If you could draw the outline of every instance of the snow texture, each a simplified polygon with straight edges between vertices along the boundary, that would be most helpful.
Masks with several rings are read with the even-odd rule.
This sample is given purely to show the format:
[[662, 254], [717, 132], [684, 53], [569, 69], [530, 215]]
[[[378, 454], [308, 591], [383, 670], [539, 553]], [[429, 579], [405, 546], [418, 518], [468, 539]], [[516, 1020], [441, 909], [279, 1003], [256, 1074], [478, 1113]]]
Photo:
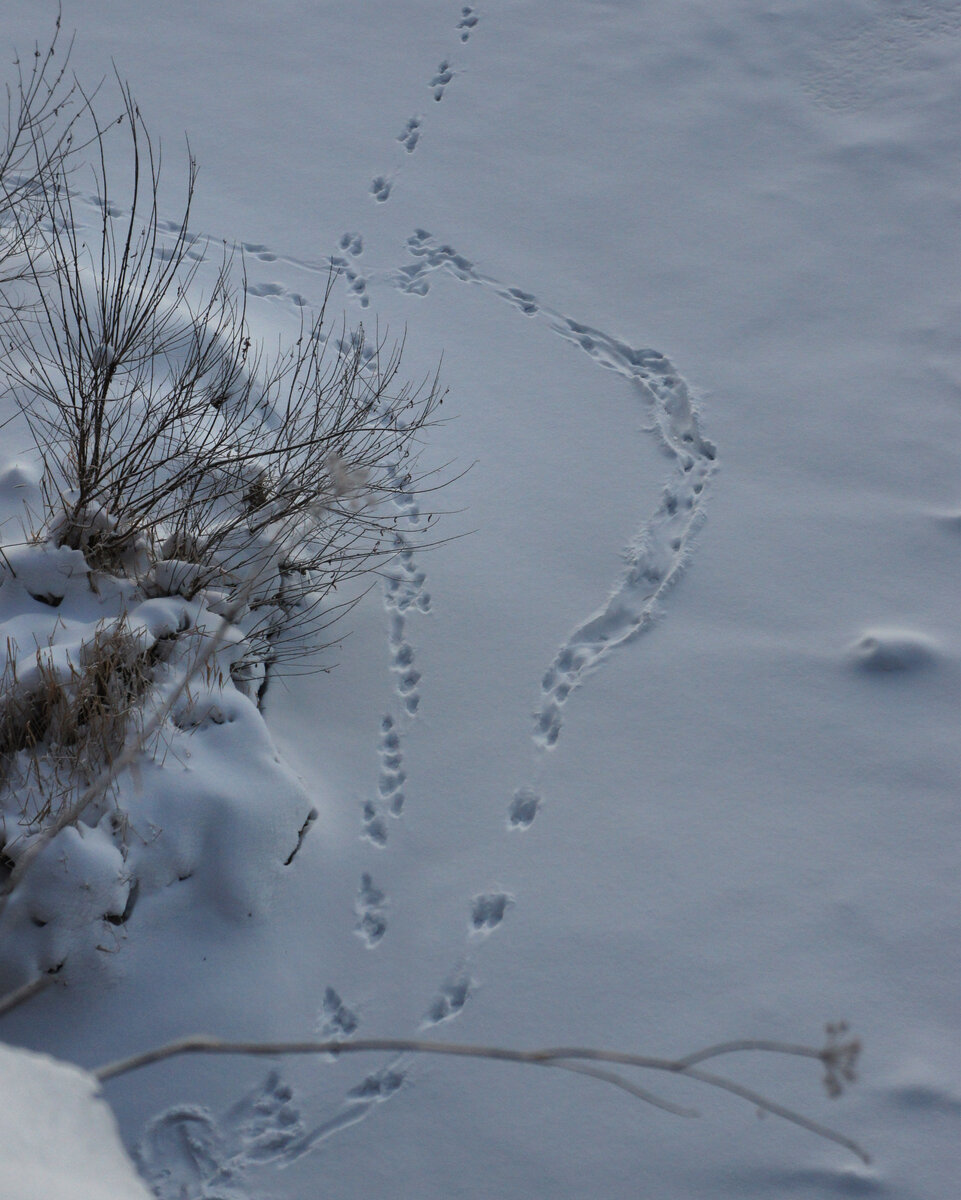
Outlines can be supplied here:
[[2, 1185], [5, 1200], [147, 1200], [150, 1194], [122, 1145], [113, 1113], [100, 1095], [98, 1081], [78, 1068], [42, 1055], [0, 1044], [0, 1144], [3, 1148]]
[[[200, 690], [169, 731], [170, 745], [121, 789], [127, 835], [103, 812], [51, 845], [0, 949], [8, 983], [66, 961], [69, 979], [3, 1019], [6, 1039], [80, 1062], [101, 1062], [187, 1032], [250, 1038], [418, 1034], [519, 1045], [596, 1044], [668, 1055], [740, 1035], [818, 1042], [823, 1022], [846, 1018], [866, 1045], [861, 1082], [831, 1104], [804, 1063], [746, 1059], [730, 1072], [863, 1142], [872, 1166], [727, 1098], [715, 1100], [672, 1078], [664, 1095], [704, 1113], [699, 1123], [652, 1111], [592, 1081], [505, 1067], [387, 1057], [368, 1062], [180, 1060], [107, 1085], [124, 1136], [156, 1196], [195, 1200], [381, 1195], [477, 1198], [881, 1196], [942, 1200], [957, 1189], [961, 1086], [957, 891], [959, 634], [957, 103], [959, 12], [945, 0], [771, 2], [494, 0], [472, 7], [435, 0], [143, 5], [76, 0], [64, 12], [80, 78], [128, 75], [171, 174], [184, 128], [202, 170], [193, 218], [196, 248], [243, 247], [249, 318], [268, 342], [296, 331], [336, 273], [330, 305], [367, 332], [406, 330], [405, 375], [429, 377], [442, 351], [446, 417], [426, 448], [434, 464], [471, 468], [437, 496], [447, 544], [423, 550], [424, 504], [399, 497], [395, 558], [350, 618], [351, 636], [324, 661], [338, 669], [272, 685], [265, 721], [239, 691]], [[4, 628], [30, 662], [35, 644], [71, 656], [102, 617], [124, 611], [145, 640], [215, 616], [175, 597], [92, 593], [76, 556], [13, 547], [38, 510], [36, 465], [16, 424], [3, 429], [3, 541], [14, 555], [0, 591]], [[24, 48], [41, 36], [34, 2], [7, 0], [3, 38]], [[99, 211], [86, 193], [74, 208], [80, 225]]]

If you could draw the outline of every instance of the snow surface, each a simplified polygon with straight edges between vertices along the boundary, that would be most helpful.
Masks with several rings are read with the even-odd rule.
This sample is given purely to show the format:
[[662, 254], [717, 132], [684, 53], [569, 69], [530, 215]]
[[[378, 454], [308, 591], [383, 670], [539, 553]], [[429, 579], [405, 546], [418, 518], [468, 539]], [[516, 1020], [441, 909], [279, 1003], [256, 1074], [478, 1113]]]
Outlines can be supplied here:
[[[149, 891], [74, 979], [2, 1019], [5, 1039], [90, 1066], [191, 1031], [255, 1038], [418, 1033], [527, 1046], [580, 1042], [671, 1055], [739, 1035], [818, 1041], [824, 1021], [846, 1017], [866, 1044], [860, 1083], [830, 1104], [805, 1063], [744, 1060], [738, 1077], [855, 1136], [874, 1156], [867, 1169], [842, 1150], [678, 1079], [664, 1093], [703, 1112], [696, 1123], [644, 1108], [596, 1083], [500, 1066], [419, 1061], [257, 1062], [193, 1059], [167, 1063], [105, 1086], [125, 1138], [159, 1197], [531, 1197], [953, 1196], [958, 1176], [958, 597], [957, 6], [926, 0], [485, 2], [470, 10], [438, 0], [186, 4], [77, 0], [64, 10], [81, 79], [99, 79], [115, 60], [164, 146], [174, 216], [176, 151], [185, 128], [201, 168], [194, 231], [245, 246], [250, 316], [267, 339], [296, 330], [302, 306], [318, 304], [332, 257], [342, 271], [334, 295], [350, 321], [406, 333], [405, 372], [420, 378], [443, 356], [449, 423], [433, 432], [430, 457], [472, 469], [437, 496], [448, 544], [407, 554], [356, 612], [332, 673], [291, 678], [268, 694], [270, 737], [320, 815], [288, 869], [257, 821], [300, 822], [262, 783], [271, 754], [209, 725], [194, 736], [206, 828], [165, 819], [157, 861], [186, 852], [200, 872]], [[3, 39], [22, 48], [46, 35], [34, 2], [6, 0]], [[3, 431], [9, 499], [31, 486], [27, 451]], [[216, 879], [238, 874], [264, 903], [217, 897]], [[40, 608], [4, 613], [43, 639]]]
[[3, 1194], [6, 1200], [144, 1200], [151, 1195], [124, 1150], [113, 1113], [99, 1094], [99, 1085], [92, 1076], [72, 1065], [57, 1062], [48, 1056], [0, 1045], [0, 1143], [3, 1147]]

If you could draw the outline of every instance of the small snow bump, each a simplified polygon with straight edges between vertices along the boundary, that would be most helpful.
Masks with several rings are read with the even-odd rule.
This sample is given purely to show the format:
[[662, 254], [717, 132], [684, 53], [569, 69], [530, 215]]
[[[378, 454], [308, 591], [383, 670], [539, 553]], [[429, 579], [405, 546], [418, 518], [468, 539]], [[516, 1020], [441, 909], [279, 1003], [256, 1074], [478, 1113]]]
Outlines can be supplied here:
[[938, 648], [932, 639], [912, 631], [892, 628], [866, 630], [851, 647], [850, 656], [855, 666], [864, 671], [874, 673], [887, 673], [913, 671], [924, 667], [933, 661]]

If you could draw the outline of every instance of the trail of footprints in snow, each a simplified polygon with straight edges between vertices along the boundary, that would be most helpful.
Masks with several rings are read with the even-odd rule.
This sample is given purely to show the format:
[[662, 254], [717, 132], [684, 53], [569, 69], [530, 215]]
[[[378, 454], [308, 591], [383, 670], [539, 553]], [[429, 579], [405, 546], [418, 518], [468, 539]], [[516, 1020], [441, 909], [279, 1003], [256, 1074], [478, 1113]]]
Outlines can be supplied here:
[[339, 250], [345, 253], [330, 255], [330, 267], [345, 278], [349, 295], [358, 301], [362, 308], [369, 307], [369, 297], [367, 291], [367, 280], [357, 268], [356, 260], [363, 252], [363, 239], [360, 233], [345, 232], [339, 242]]
[[408, 119], [404, 128], [398, 136], [396, 140], [402, 144], [408, 154], [413, 153], [421, 136], [420, 132], [422, 123], [422, 119], [416, 116]]
[[[245, 260], [268, 264], [281, 263], [325, 277], [332, 272], [346, 279], [348, 295], [363, 308], [369, 307], [368, 280], [361, 272], [357, 260], [364, 252], [363, 238], [360, 233], [348, 231], [340, 237], [336, 251], [316, 262], [278, 253], [263, 243], [244, 242], [239, 245]], [[247, 282], [244, 289], [248, 295], [256, 298], [285, 301], [296, 309], [311, 307], [311, 300], [277, 281]], [[199, 262], [204, 260], [210, 247], [220, 246], [216, 239], [204, 234], [187, 234], [186, 239], [188, 247], [187, 258]], [[181, 228], [176, 222], [160, 220], [157, 225], [160, 232], [176, 238]], [[160, 261], [169, 261], [172, 255], [171, 246], [158, 245], [153, 254]], [[94, 208], [103, 209], [103, 200], [94, 194], [83, 198]], [[126, 211], [110, 204], [109, 214], [116, 217], [126, 216]], [[389, 195], [390, 184], [381, 178], [384, 191], [383, 200]]]
[[[397, 1095], [407, 1080], [401, 1056], [396, 1056], [379, 1069], [368, 1074], [349, 1091], [334, 1113], [309, 1130], [290, 1088], [276, 1071], [218, 1119], [205, 1108], [180, 1105], [165, 1111], [148, 1124], [136, 1152], [139, 1168], [160, 1200], [216, 1195], [224, 1200], [243, 1200], [250, 1195], [247, 1180], [258, 1167], [292, 1164], [317, 1148], [324, 1140], [365, 1119], [375, 1106]], [[422, 1028], [432, 1028], [459, 1015], [478, 986], [466, 962], [462, 962], [442, 982], [423, 1017]], [[361, 1024], [356, 1011], [348, 1006], [334, 987], [326, 987], [316, 1029], [322, 1039], [351, 1038]], [[514, 899], [504, 891], [475, 895], [470, 906], [471, 933], [482, 936], [499, 926]], [[381, 921], [385, 899], [368, 874], [364, 876], [358, 900], [359, 930], [367, 941], [384, 935]]]
[[[702, 436], [686, 385], [666, 357], [651, 349], [638, 349], [544, 305], [532, 293], [505, 285], [476, 269], [471, 261], [446, 244], [438, 244], [427, 231], [418, 228], [406, 243], [412, 262], [389, 274], [388, 281], [405, 293], [427, 295], [432, 273], [441, 270], [487, 289], [527, 317], [544, 319], [554, 333], [635, 386], [652, 411], [656, 432], [675, 466], [657, 509], [627, 549], [625, 569], [606, 601], [570, 633], [542, 678], [540, 707], [535, 714], [533, 740], [540, 754], [554, 748], [561, 733], [563, 709], [574, 690], [618, 648], [643, 633], [656, 619], [658, 601], [683, 571], [690, 540], [700, 520], [706, 486], [715, 469], [715, 448]], [[251, 1122], [234, 1121], [234, 1138], [256, 1148], [273, 1139], [277, 1158], [292, 1162], [325, 1138], [365, 1117], [373, 1104], [389, 1098], [402, 1086], [404, 1075], [395, 1062], [366, 1077], [348, 1096], [338, 1112], [309, 1134], [287, 1102], [290, 1093], [271, 1076], [254, 1106], [263, 1116], [263, 1131], [250, 1136]], [[419, 678], [405, 625], [410, 610], [430, 611], [424, 576], [402, 534], [398, 534], [397, 553], [385, 587], [385, 604], [390, 614], [391, 669], [398, 675], [397, 689], [406, 721], [414, 718], [420, 702]], [[387, 844], [387, 817], [399, 817], [405, 804], [403, 759], [399, 718], [387, 713], [382, 720], [378, 750], [380, 765], [376, 798], [364, 803], [364, 834], [379, 848]], [[282, 261], [324, 274], [331, 267], [345, 277], [351, 297], [367, 308], [367, 282], [354, 263], [364, 250], [360, 234], [344, 233], [337, 254], [317, 264], [279, 256], [262, 245], [246, 244], [243, 251], [263, 262]], [[478, 986], [464, 960], [441, 983], [424, 1016], [425, 1028], [459, 1016]], [[357, 933], [369, 948], [376, 946], [387, 932], [387, 898], [367, 871], [362, 875], [355, 905]], [[515, 900], [506, 892], [495, 890], [475, 895], [469, 904], [468, 937], [482, 939], [498, 928]], [[320, 1023], [323, 1036], [351, 1036], [359, 1021], [333, 988], [326, 989]], [[508, 807], [507, 828], [524, 831], [532, 825], [543, 803], [538, 790], [526, 785], [516, 791]], [[406, 155], [416, 151], [424, 119], [414, 115], [397, 137]], [[287, 299], [300, 308], [307, 301], [277, 284], [258, 284], [249, 289], [253, 295]], [[455, 72], [446, 59], [429, 84], [440, 101]], [[457, 28], [464, 43], [479, 21], [473, 9], [465, 5]], [[380, 175], [371, 184], [370, 194], [380, 203], [389, 200], [392, 180]], [[400, 506], [413, 520], [418, 516], [413, 498], [402, 496]], [[243, 1148], [227, 1161], [232, 1164], [256, 1160]], [[232, 1129], [228, 1118], [224, 1136], [229, 1140]]]
[[[369, 307], [368, 279], [359, 269], [356, 260], [364, 252], [361, 234], [345, 231], [339, 242], [338, 250], [319, 262], [311, 262], [279, 254], [263, 243], [243, 243], [241, 248], [246, 258], [267, 264], [287, 263], [298, 268], [326, 275], [332, 270], [345, 278], [349, 297], [365, 309]], [[309, 301], [300, 293], [289, 289], [279, 281], [261, 281], [246, 284], [247, 294], [255, 298], [286, 301], [296, 309], [309, 308]], [[423, 133], [424, 117], [416, 114], [407, 120], [396, 139], [408, 156], [415, 151]], [[428, 84], [435, 101], [441, 101], [455, 73], [451, 60], [443, 59]], [[468, 42], [480, 19], [472, 6], [462, 6], [456, 29], [462, 44]], [[368, 192], [377, 203], [389, 201], [396, 171], [392, 174], [378, 174], [371, 182]], [[204, 235], [187, 234], [188, 258], [199, 261], [203, 258], [207, 247], [216, 240]], [[99, 196], [89, 195], [84, 199], [102, 211], [106, 206], [111, 216], [124, 216], [125, 211], [112, 205], [107, 206]], [[175, 221], [160, 221], [160, 231], [176, 237], [181, 227]], [[162, 260], [173, 252], [170, 247], [158, 246], [154, 253]]]
[[[263, 243], [243, 242], [239, 247], [245, 260], [269, 264], [286, 264], [325, 278], [332, 272], [345, 278], [349, 297], [365, 308], [369, 306], [368, 281], [361, 272], [357, 260], [363, 253], [363, 239], [359, 233], [347, 231], [340, 237], [336, 251], [316, 262], [278, 253]], [[311, 307], [312, 301], [300, 293], [275, 280], [271, 281], [248, 282], [244, 287], [247, 295], [257, 298], [286, 302], [297, 310]], [[211, 248], [222, 250], [222, 242], [206, 234], [186, 234], [187, 258], [197, 262], [203, 261]], [[178, 223], [166, 220], [158, 220], [158, 232], [175, 238], [181, 229]], [[163, 262], [170, 261], [173, 248], [161, 244], [154, 249], [154, 257]], [[104, 208], [103, 200], [93, 193], [81, 198], [98, 211]], [[110, 216], [121, 217], [128, 215], [126, 210], [111, 204], [107, 208]], [[83, 228], [82, 222], [76, 228]]]
[[[241, 248], [246, 259], [270, 264], [279, 262], [326, 277], [332, 272], [346, 279], [348, 295], [364, 308], [369, 307], [368, 281], [361, 272], [356, 260], [363, 254], [363, 237], [358, 233], [349, 231], [340, 236], [336, 251], [319, 261], [311, 261], [277, 253], [261, 243], [242, 243]], [[247, 283], [246, 291], [249, 296], [285, 301], [297, 309], [309, 307], [311, 302], [301, 294], [276, 281]]]
[[[576, 321], [544, 305], [531, 293], [504, 284], [476, 270], [472, 262], [449, 245], [437, 244], [428, 232], [419, 228], [408, 240], [408, 251], [416, 261], [396, 271], [392, 282], [403, 291], [424, 296], [429, 289], [431, 273], [443, 269], [460, 280], [482, 286], [529, 318], [540, 316], [555, 334], [578, 348], [597, 364], [622, 376], [638, 391], [652, 413], [654, 431], [673, 462], [673, 470], [655, 512], [642, 527], [625, 553], [625, 568], [606, 600], [568, 635], [542, 678], [540, 705], [534, 716], [533, 741], [540, 756], [554, 747], [561, 733], [563, 707], [589, 674], [600, 667], [615, 650], [642, 634], [658, 617], [658, 602], [683, 571], [691, 538], [701, 518], [706, 486], [716, 468], [716, 448], [702, 435], [687, 387], [667, 357], [652, 349], [634, 347], [594, 327]], [[440, 985], [423, 1024], [432, 1025], [457, 1017], [464, 1009], [477, 985], [464, 961]], [[474, 896], [470, 904], [470, 937], [485, 936], [500, 926], [514, 901], [507, 892], [493, 891]], [[507, 829], [522, 831], [530, 828], [542, 806], [541, 794], [529, 784], [516, 790], [507, 810]]]
[[626, 551], [626, 567], [608, 599], [570, 633], [543, 677], [541, 706], [535, 717], [534, 742], [540, 750], [554, 747], [562, 730], [562, 711], [572, 692], [615, 651], [641, 634], [657, 620], [659, 600], [678, 579], [686, 564], [689, 543], [701, 520], [705, 487], [716, 469], [716, 448], [702, 436], [686, 385], [665, 357], [652, 350], [634, 350], [602, 333], [566, 320], [552, 325], [556, 332], [584, 348], [595, 360], [620, 372], [638, 385], [653, 410], [659, 438], [674, 460], [674, 469], [657, 508]]
[[[701, 433], [686, 384], [665, 356], [648, 347], [639, 349], [541, 304], [533, 294], [508, 286], [478, 271], [472, 262], [448, 244], [438, 244], [426, 230], [418, 229], [407, 240], [408, 251], [416, 261], [395, 271], [394, 282], [403, 291], [424, 296], [430, 288], [429, 276], [442, 269], [461, 280], [485, 287], [528, 317], [542, 316], [554, 333], [578, 348], [599, 365], [624, 377], [638, 390], [652, 412], [658, 438], [673, 460], [675, 468], [653, 516], [645, 523], [626, 552], [626, 567], [608, 599], [569, 635], [542, 679], [540, 706], [535, 716], [533, 739], [539, 751], [552, 748], [560, 737], [563, 707], [588, 674], [597, 669], [614, 650], [641, 634], [656, 620], [658, 602], [684, 569], [689, 542], [701, 519], [705, 488], [716, 468], [716, 449]], [[529, 828], [540, 805], [539, 797], [529, 787], [516, 793], [507, 815], [511, 828]]]
[[[395, 556], [385, 569], [384, 605], [389, 615], [389, 643], [391, 671], [396, 675], [396, 690], [403, 718], [388, 713], [382, 718], [378, 748], [380, 763], [376, 797], [366, 799], [363, 809], [364, 835], [377, 846], [386, 846], [388, 835], [387, 817], [401, 817], [405, 803], [403, 757], [401, 741], [401, 718], [408, 723], [416, 717], [421, 701], [420, 687], [421, 675], [416, 666], [414, 649], [408, 637], [407, 623], [410, 612], [429, 613], [431, 605], [430, 593], [425, 588], [426, 574], [419, 566], [405, 531], [397, 530], [394, 534]], [[391, 468], [392, 482], [402, 487], [394, 502], [400, 513], [406, 519], [409, 533], [416, 531], [420, 524], [420, 511], [415, 498], [404, 490], [398, 467]]]
[[[545, 320], [552, 332], [634, 386], [652, 413], [654, 430], [673, 462], [673, 471], [656, 510], [628, 547], [624, 571], [604, 603], [571, 631], [543, 676], [532, 736], [539, 754], [554, 748], [560, 736], [563, 710], [574, 690], [617, 649], [646, 631], [658, 617], [658, 602], [684, 569], [690, 540], [700, 520], [706, 486], [716, 467], [716, 449], [701, 433], [686, 384], [666, 357], [653, 349], [635, 348], [592, 326], [578, 322], [541, 303], [534, 294], [506, 285], [476, 269], [472, 262], [449, 245], [437, 243], [427, 231], [418, 228], [406, 243], [414, 262], [393, 273], [391, 281], [403, 291], [424, 296], [429, 289], [431, 275], [441, 269], [462, 281], [482, 286], [527, 317]], [[396, 563], [385, 588], [385, 602], [391, 614], [390, 644], [392, 669], [399, 675], [398, 690], [410, 718], [417, 712], [420, 678], [406, 633], [406, 615], [412, 608], [427, 611], [430, 605], [413, 554], [399, 534]], [[377, 798], [364, 804], [365, 835], [379, 847], [387, 844], [387, 815], [398, 816], [404, 804], [401, 740], [396, 719], [389, 714], [383, 718], [378, 749], [381, 761]], [[428, 1008], [426, 1026], [455, 1018], [463, 1010], [476, 986], [467, 966], [463, 963], [443, 981]], [[484, 937], [499, 927], [514, 900], [507, 892], [491, 891], [475, 896], [469, 906], [469, 937]], [[530, 828], [542, 806], [542, 796], [533, 786], [518, 788], [508, 806], [507, 828], [520, 831]], [[359, 929], [373, 946], [386, 928], [383, 894], [376, 892], [382, 904], [376, 910], [365, 908]], [[365, 875], [361, 891], [369, 890], [370, 877]], [[366, 937], [372, 920], [375, 939]], [[413, 498], [404, 498], [416, 516]]]
[[[625, 570], [605, 602], [569, 634], [542, 678], [540, 707], [535, 715], [533, 740], [540, 753], [549, 750], [559, 741], [563, 709], [574, 690], [618, 648], [650, 628], [657, 616], [657, 603], [683, 570], [691, 537], [700, 521], [705, 491], [716, 464], [715, 448], [701, 434], [685, 383], [665, 356], [651, 349], [638, 349], [544, 305], [532, 293], [503, 284], [477, 270], [471, 261], [446, 244], [437, 244], [428, 232], [419, 228], [407, 241], [408, 252], [416, 261], [392, 273], [388, 280], [405, 293], [426, 295], [432, 274], [440, 269], [460, 280], [482, 286], [529, 318], [541, 317], [556, 334], [633, 384], [651, 408], [657, 433], [675, 466], [657, 509], [627, 550]], [[405, 629], [409, 611], [430, 611], [430, 597], [424, 589], [425, 578], [402, 534], [398, 534], [397, 553], [385, 587], [385, 604], [390, 614], [391, 667], [398, 676], [397, 690], [407, 720], [414, 718], [420, 702], [419, 676]], [[306, 1136], [282, 1104], [270, 1107], [283, 1088], [268, 1086], [261, 1101], [265, 1112], [277, 1111], [277, 1123], [270, 1134], [279, 1148], [275, 1156], [292, 1162], [325, 1138], [367, 1116], [372, 1104], [391, 1097], [403, 1083], [403, 1073], [391, 1065], [365, 1078], [347, 1097], [339, 1112]], [[378, 749], [380, 764], [376, 798], [364, 805], [364, 833], [377, 846], [387, 844], [387, 816], [400, 816], [405, 800], [399, 720], [389, 713], [383, 718]], [[369, 873], [363, 873], [355, 907], [358, 934], [368, 947], [375, 947], [387, 932], [387, 898]], [[425, 1027], [458, 1017], [476, 990], [476, 982], [464, 963], [445, 978], [427, 1009]], [[468, 935], [484, 937], [500, 926], [514, 899], [506, 892], [494, 891], [475, 896], [469, 906]], [[328, 264], [345, 276], [351, 294], [366, 308], [366, 283], [352, 263], [364, 251], [361, 235], [345, 232]], [[531, 786], [517, 789], [508, 807], [508, 828], [528, 830], [542, 806], [541, 795]], [[324, 1006], [332, 1036], [348, 1036], [357, 1026], [355, 1017], [329, 988]], [[256, 1162], [265, 1139], [248, 1124], [236, 1127], [245, 1147], [226, 1160], [232, 1164]], [[264, 262], [284, 261], [322, 273], [327, 267], [277, 255], [262, 244], [245, 244], [244, 252]], [[298, 308], [308, 302], [277, 283], [251, 286], [251, 294], [291, 300]], [[413, 498], [401, 496], [400, 506], [413, 520], [418, 516]], [[199, 1119], [180, 1110], [170, 1120], [196, 1124]], [[419, 135], [420, 121], [410, 121], [405, 136]]]
[[[452, 61], [446, 57], [439, 64], [428, 84], [435, 102], [443, 101], [446, 90], [456, 74]], [[396, 139], [407, 155], [413, 154], [422, 136], [424, 120], [423, 115], [415, 114], [408, 119]], [[471, 6], [463, 6], [456, 29], [461, 43], [466, 44], [479, 22], [479, 16]], [[378, 203], [385, 203], [390, 197], [394, 175], [377, 175], [372, 180], [369, 189], [370, 196]]]

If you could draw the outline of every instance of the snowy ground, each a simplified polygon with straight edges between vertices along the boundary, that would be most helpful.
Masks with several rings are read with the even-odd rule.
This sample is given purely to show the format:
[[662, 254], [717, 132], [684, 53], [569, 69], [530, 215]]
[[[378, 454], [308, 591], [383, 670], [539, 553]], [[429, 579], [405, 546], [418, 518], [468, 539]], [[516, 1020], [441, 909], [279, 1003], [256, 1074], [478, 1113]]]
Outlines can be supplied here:
[[[334, 297], [350, 321], [407, 333], [406, 373], [420, 377], [442, 356], [449, 422], [431, 436], [430, 459], [472, 469], [439, 496], [448, 544], [405, 560], [353, 615], [333, 673], [291, 678], [268, 693], [269, 732], [321, 814], [289, 869], [272, 875], [273, 901], [250, 918], [184, 884], [144, 898], [97, 970], [3, 1018], [3, 1038], [89, 1067], [196, 1030], [248, 1038], [418, 1034], [528, 1046], [581, 1042], [671, 1055], [739, 1035], [819, 1041], [824, 1021], [846, 1018], [866, 1044], [860, 1084], [829, 1104], [814, 1065], [746, 1060], [737, 1076], [859, 1139], [874, 1164], [679, 1080], [664, 1092], [703, 1111], [696, 1123], [644, 1108], [594, 1082], [509, 1067], [412, 1060], [263, 1063], [201, 1058], [164, 1064], [105, 1086], [125, 1138], [160, 1197], [535, 1197], [950, 1196], [959, 1165], [957, 824], [960, 502], [957, 465], [957, 8], [947, 3], [486, 0], [471, 9], [438, 0], [137, 5], [76, 0], [63, 12], [83, 80], [116, 68], [130, 80], [174, 178], [183, 129], [201, 166], [194, 230], [245, 246], [251, 318], [267, 338], [296, 329], [302, 306], [319, 302], [332, 256], [343, 270]], [[23, 48], [46, 32], [35, 3], [7, 0], [2, 39]], [[4, 433], [3, 459], [24, 458]]]

